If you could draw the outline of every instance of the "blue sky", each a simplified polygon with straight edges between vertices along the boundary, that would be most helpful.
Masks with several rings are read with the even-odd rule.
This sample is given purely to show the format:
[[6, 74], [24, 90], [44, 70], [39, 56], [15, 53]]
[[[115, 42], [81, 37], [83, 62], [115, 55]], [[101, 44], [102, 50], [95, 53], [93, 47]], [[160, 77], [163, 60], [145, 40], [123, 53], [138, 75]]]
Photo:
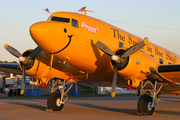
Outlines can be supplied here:
[[28, 49], [34, 49], [36, 46], [29, 33], [29, 27], [33, 24], [40, 21], [45, 21], [51, 15], [41, 9], [49, 8], [51, 13], [58, 11], [67, 11], [76, 12], [82, 7], [87, 6], [87, 9], [95, 11], [95, 13], [86, 13], [90, 16], [100, 19], [118, 27], [122, 29], [138, 36], [142, 38], [148, 37], [151, 42], [172, 51], [173, 52], [180, 55], [180, 51], [179, 47], [180, 43], [180, 0], [31, 0], [27, 1], [23, 0], [1, 0], [0, 3], [1, 7], [0, 8], [1, 13], [0, 26], [0, 60], [3, 61], [5, 60], [10, 61], [18, 61], [18, 59], [13, 56], [4, 49], [4, 44], [8, 44], [14, 47], [22, 53]]

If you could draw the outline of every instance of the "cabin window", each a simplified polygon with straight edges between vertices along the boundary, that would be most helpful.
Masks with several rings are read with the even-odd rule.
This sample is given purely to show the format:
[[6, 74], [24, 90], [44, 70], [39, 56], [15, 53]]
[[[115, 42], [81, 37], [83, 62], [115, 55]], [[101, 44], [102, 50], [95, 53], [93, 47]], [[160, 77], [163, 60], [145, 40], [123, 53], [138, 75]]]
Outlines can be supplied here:
[[160, 58], [159, 61], [160, 64], [163, 64], [163, 59]]
[[72, 24], [70, 24], [74, 27], [78, 28], [78, 21], [74, 19], [72, 19]]
[[124, 43], [120, 42], [119, 43], [119, 48], [122, 47], [124, 47]]
[[168, 62], [169, 66], [170, 65], [173, 63]]
[[64, 18], [60, 17], [52, 16], [51, 21], [64, 22], [69, 23], [70, 21], [70, 19], [68, 18]]

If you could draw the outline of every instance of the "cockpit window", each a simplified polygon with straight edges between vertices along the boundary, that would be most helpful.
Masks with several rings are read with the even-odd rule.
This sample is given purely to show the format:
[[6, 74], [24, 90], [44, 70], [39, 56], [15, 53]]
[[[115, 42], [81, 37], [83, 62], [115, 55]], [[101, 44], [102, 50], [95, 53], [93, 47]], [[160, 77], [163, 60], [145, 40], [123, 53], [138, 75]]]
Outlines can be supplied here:
[[69, 23], [70, 21], [70, 19], [69, 18], [65, 18], [52, 16], [51, 21], [53, 21], [64, 22]]
[[72, 26], [78, 28], [78, 21], [74, 19], [72, 19]]

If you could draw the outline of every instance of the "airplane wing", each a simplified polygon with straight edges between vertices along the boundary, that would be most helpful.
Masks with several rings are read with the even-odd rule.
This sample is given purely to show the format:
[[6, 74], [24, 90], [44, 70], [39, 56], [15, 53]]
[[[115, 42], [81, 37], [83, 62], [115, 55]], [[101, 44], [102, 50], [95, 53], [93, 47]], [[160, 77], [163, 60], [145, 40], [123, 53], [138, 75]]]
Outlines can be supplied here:
[[160, 65], [157, 69], [158, 74], [162, 77], [169, 81], [169, 82], [178, 83], [175, 81], [180, 81], [180, 65], [178, 64], [176, 65]]
[[0, 63], [0, 71], [13, 73], [20, 74], [22, 74], [22, 70], [20, 69], [19, 64], [7, 63]]

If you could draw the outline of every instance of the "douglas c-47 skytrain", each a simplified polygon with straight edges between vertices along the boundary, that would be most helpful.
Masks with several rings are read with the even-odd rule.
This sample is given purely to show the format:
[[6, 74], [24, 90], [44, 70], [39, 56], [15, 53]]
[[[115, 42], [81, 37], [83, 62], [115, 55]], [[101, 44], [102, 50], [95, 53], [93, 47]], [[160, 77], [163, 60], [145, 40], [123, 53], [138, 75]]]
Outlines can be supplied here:
[[[30, 27], [30, 35], [37, 45], [38, 47], [33, 50], [27, 50], [22, 54], [12, 47], [7, 44], [3, 47], [20, 60], [19, 64], [10, 65], [8, 64], [0, 64], [0, 71], [6, 71], [13, 70], [15, 73], [23, 70], [23, 77], [27, 74], [37, 79], [40, 83], [42, 87], [46, 87], [49, 80], [60, 80], [62, 86], [58, 87], [52, 86], [51, 93], [47, 101], [48, 108], [54, 111], [60, 111], [63, 107], [68, 97], [67, 93], [73, 84], [88, 86], [112, 86], [112, 91], [111, 96], [114, 97], [116, 90], [116, 86], [126, 88], [126, 86], [140, 90], [141, 96], [138, 101], [138, 113], [144, 113], [152, 115], [158, 102], [158, 97], [160, 92], [169, 92], [179, 94], [180, 92], [180, 73], [179, 75], [180, 67], [180, 57], [177, 55], [161, 47], [149, 42], [148, 37], [143, 39], [121, 29], [95, 18], [86, 15], [70, 12], [57, 12], [52, 14], [47, 21], [37, 22]], [[65, 93], [65, 83], [70, 83], [72, 84]], [[24, 94], [24, 80], [23, 78], [21, 88], [21, 94]], [[62, 93], [55, 92], [58, 88]], [[168, 87], [161, 88], [166, 85]], [[148, 94], [145, 93], [152, 93]]]

